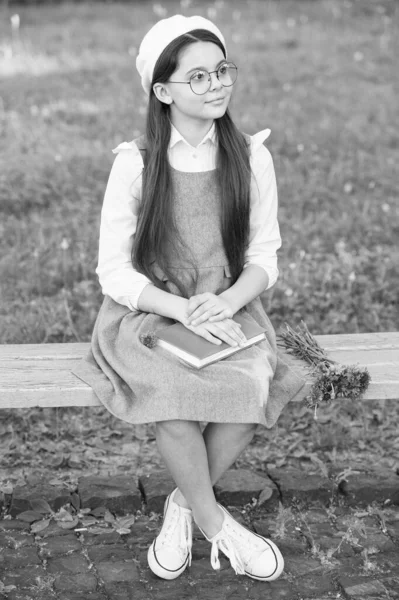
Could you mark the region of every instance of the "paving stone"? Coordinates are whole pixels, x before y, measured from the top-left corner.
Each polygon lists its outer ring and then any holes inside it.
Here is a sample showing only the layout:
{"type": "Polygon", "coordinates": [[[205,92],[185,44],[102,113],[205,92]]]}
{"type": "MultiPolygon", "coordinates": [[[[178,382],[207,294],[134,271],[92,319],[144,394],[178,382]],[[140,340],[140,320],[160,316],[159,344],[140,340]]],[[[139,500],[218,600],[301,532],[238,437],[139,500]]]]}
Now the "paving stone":
{"type": "Polygon", "coordinates": [[[0,530],[3,531],[17,531],[28,530],[30,529],[30,525],[29,523],[14,519],[5,519],[0,521],[0,530]]]}
{"type": "Polygon", "coordinates": [[[284,556],[287,552],[296,554],[298,553],[302,553],[307,549],[307,544],[305,540],[293,526],[288,533],[282,538],[275,536],[273,530],[270,529],[271,523],[266,520],[259,519],[253,522],[254,531],[260,535],[270,539],[278,546],[284,556]]]}
{"type": "Polygon", "coordinates": [[[258,499],[261,494],[264,490],[270,491],[270,498],[262,504],[263,508],[276,507],[279,500],[279,493],[275,484],[267,477],[262,477],[251,471],[244,469],[229,469],[219,480],[214,487],[216,497],[218,501],[231,505],[240,506],[252,502],[253,498],[258,499]]]}
{"type": "Polygon", "coordinates": [[[132,560],[132,552],[124,547],[120,545],[107,545],[105,546],[93,546],[89,547],[87,552],[89,557],[92,562],[97,563],[105,561],[113,561],[132,560]]]}
{"type": "MultiPolygon", "coordinates": [[[[376,572],[386,574],[384,575],[396,574],[398,570],[398,558],[399,554],[397,549],[394,551],[383,553],[373,554],[367,553],[367,561],[371,563],[372,569],[376,572]]],[[[350,576],[350,572],[347,569],[347,565],[344,565],[342,571],[350,576]]],[[[364,570],[364,563],[365,559],[364,554],[360,555],[362,559],[362,564],[361,566],[364,570]]],[[[360,571],[357,569],[357,573],[360,571]]],[[[353,570],[352,575],[353,577],[353,570]]]]}
{"type": "Polygon", "coordinates": [[[328,514],[326,510],[322,508],[317,508],[312,507],[312,509],[302,512],[303,519],[308,525],[317,524],[330,524],[330,520],[328,514]]]}
{"type": "Polygon", "coordinates": [[[50,485],[47,478],[30,477],[30,482],[23,486],[16,486],[13,491],[11,505],[9,512],[14,518],[21,512],[31,509],[31,500],[36,499],[43,499],[47,501],[53,510],[57,510],[61,506],[70,502],[70,492],[64,488],[50,485]]]}
{"type": "Polygon", "coordinates": [[[308,514],[306,514],[301,525],[301,530],[303,535],[308,541],[309,548],[317,547],[317,548],[326,553],[330,553],[337,558],[341,556],[351,556],[355,554],[355,551],[350,544],[345,541],[342,541],[343,535],[343,531],[341,534],[335,531],[330,522],[316,522],[308,524],[308,514]]]}
{"type": "MultiPolygon", "coordinates": [[[[192,600],[194,594],[202,599],[198,592],[198,585],[190,585],[186,569],[178,579],[172,580],[167,580],[159,578],[153,574],[151,578],[148,578],[147,586],[149,598],[156,600],[192,600]]],[[[214,595],[213,600],[222,600],[225,596],[223,595],[217,596],[214,589],[214,595]]]]}
{"type": "Polygon", "coordinates": [[[329,553],[337,559],[339,559],[343,557],[354,556],[356,553],[355,549],[346,541],[342,542],[342,536],[335,536],[331,538],[329,537],[319,537],[315,538],[315,543],[318,548],[325,553],[329,553]]]}
{"type": "Polygon", "coordinates": [[[395,550],[396,546],[395,545],[388,536],[382,533],[368,532],[366,538],[362,536],[358,536],[358,543],[361,547],[360,549],[367,548],[369,554],[374,554],[380,552],[389,552],[395,550]]]}
{"type": "Polygon", "coordinates": [[[210,577],[212,581],[216,573],[219,577],[221,571],[231,568],[230,561],[219,551],[219,558],[221,566],[219,571],[215,571],[212,567],[210,560],[210,550],[209,553],[203,556],[197,554],[195,560],[193,554],[193,559],[190,567],[188,567],[187,572],[192,580],[198,582],[203,582],[205,579],[210,577]]]}
{"type": "Polygon", "coordinates": [[[290,555],[285,558],[285,571],[295,577],[300,577],[304,575],[308,576],[311,573],[317,573],[323,571],[324,568],[319,561],[315,559],[308,556],[292,556],[290,555]]]}
{"type": "Polygon", "coordinates": [[[310,530],[313,536],[333,536],[336,532],[332,525],[331,525],[329,521],[324,522],[312,523],[309,524],[306,517],[303,522],[303,526],[300,528],[310,530]]]}
{"type": "Polygon", "coordinates": [[[40,554],[42,558],[55,557],[76,551],[81,551],[81,545],[75,534],[70,534],[70,535],[58,537],[53,537],[42,539],[38,542],[40,549],[40,554]]]}
{"type": "Polygon", "coordinates": [[[168,495],[176,486],[176,485],[168,470],[164,469],[153,470],[150,474],[145,474],[139,477],[139,485],[145,499],[147,513],[154,512],[163,513],[165,500],[168,495]]]}
{"type": "Polygon", "coordinates": [[[0,550],[0,571],[7,569],[16,568],[29,565],[36,565],[41,563],[36,547],[32,546],[33,547],[23,547],[16,550],[6,549],[0,550]]]}
{"type": "Polygon", "coordinates": [[[54,588],[57,590],[69,592],[92,592],[96,591],[97,585],[97,581],[95,576],[87,571],[87,573],[75,572],[68,573],[64,572],[65,573],[54,574],[54,588]]]}
{"type": "Polygon", "coordinates": [[[99,592],[92,592],[76,593],[68,591],[69,592],[63,592],[59,593],[58,598],[60,600],[107,600],[106,596],[99,592]]]}
{"type": "Polygon", "coordinates": [[[279,578],[278,580],[272,581],[267,583],[254,580],[251,580],[253,583],[249,593],[249,600],[264,600],[268,599],[273,600],[298,600],[299,597],[294,584],[283,578],[279,578]]]}
{"type": "Polygon", "coordinates": [[[192,552],[192,560],[198,560],[203,558],[207,559],[210,564],[211,544],[207,540],[203,539],[201,540],[195,540],[195,543],[193,543],[192,552]]]}
{"type": "Polygon", "coordinates": [[[392,505],[399,505],[399,477],[396,472],[387,470],[369,473],[349,474],[346,483],[339,487],[339,491],[345,498],[347,504],[351,506],[355,506],[366,507],[374,502],[383,503],[389,500],[392,505]]]}
{"type": "Polygon", "coordinates": [[[116,476],[108,477],[90,476],[79,479],[78,488],[83,508],[89,507],[93,509],[100,506],[104,506],[117,515],[124,515],[133,513],[142,508],[141,496],[136,479],[128,475],[118,475],[116,476]]]}
{"type": "Polygon", "coordinates": [[[34,536],[24,531],[21,532],[17,530],[10,530],[5,532],[0,531],[0,548],[9,548],[16,549],[20,548],[24,546],[30,546],[34,544],[34,536]]]}
{"type": "Polygon", "coordinates": [[[375,576],[369,578],[361,576],[350,578],[344,576],[339,578],[339,582],[344,589],[346,594],[352,598],[361,600],[381,599],[387,600],[387,596],[386,589],[383,583],[375,576]]]}
{"type": "Polygon", "coordinates": [[[282,496],[283,505],[289,505],[294,498],[306,502],[311,502],[317,500],[325,504],[329,504],[333,495],[333,491],[334,487],[332,481],[317,474],[308,474],[298,469],[277,469],[273,468],[268,470],[268,474],[272,480],[276,482],[282,496]]]}
{"type": "Polygon", "coordinates": [[[84,546],[101,545],[111,544],[111,545],[124,543],[120,535],[114,530],[109,533],[105,533],[96,535],[89,532],[81,532],[79,536],[80,541],[84,546]]]}
{"type": "MultiPolygon", "coordinates": [[[[131,529],[131,533],[125,536],[124,537],[124,542],[132,549],[143,548],[148,549],[154,538],[157,534],[159,529],[159,523],[153,522],[149,522],[147,517],[145,521],[141,521],[145,517],[141,517],[140,521],[135,522],[131,529]]],[[[194,536],[194,530],[193,532],[193,538],[194,536]]]]}
{"type": "Polygon", "coordinates": [[[53,574],[84,573],[89,570],[89,566],[85,557],[82,553],[75,552],[75,553],[67,556],[63,556],[55,558],[49,558],[47,565],[47,571],[53,574]]]}
{"type": "Polygon", "coordinates": [[[106,583],[126,581],[127,582],[139,581],[140,575],[136,562],[132,560],[128,561],[122,560],[117,560],[113,561],[106,561],[96,564],[96,569],[101,579],[106,583]]]}
{"type": "Polygon", "coordinates": [[[370,532],[373,528],[376,531],[380,531],[380,526],[379,522],[376,517],[372,515],[368,516],[364,516],[358,517],[359,512],[351,508],[349,513],[342,515],[336,519],[335,524],[336,529],[343,532],[347,531],[349,527],[353,527],[354,521],[357,519],[364,528],[369,528],[370,532]]]}
{"type": "Polygon", "coordinates": [[[48,580],[48,574],[42,565],[33,565],[26,569],[26,567],[4,571],[1,576],[1,581],[5,586],[14,585],[18,587],[18,589],[28,589],[26,588],[36,587],[38,578],[42,580],[48,580]]]}
{"type": "Polygon", "coordinates": [[[25,592],[18,590],[13,590],[8,593],[7,600],[55,600],[55,595],[49,591],[47,592],[40,588],[35,589],[37,590],[31,589],[25,592]]]}
{"type": "Polygon", "coordinates": [[[380,580],[386,589],[389,595],[389,599],[391,600],[395,600],[399,599],[399,576],[395,576],[385,577],[380,576],[380,580]]]}
{"type": "MultiPolygon", "coordinates": [[[[106,583],[105,588],[108,600],[154,600],[152,593],[147,592],[145,587],[141,582],[136,581],[134,582],[106,583]]],[[[170,599],[172,600],[180,600],[180,588],[175,585],[175,589],[176,595],[170,599]]],[[[163,600],[167,600],[167,596],[163,596],[163,600]]],[[[179,584],[181,584],[181,578],[179,578],[179,584]]]]}
{"type": "Polygon", "coordinates": [[[387,521],[386,524],[386,528],[389,535],[392,538],[398,543],[399,541],[399,521],[387,521]]]}
{"type": "Polygon", "coordinates": [[[295,582],[295,586],[300,595],[307,597],[312,597],[313,595],[317,595],[317,598],[321,594],[335,591],[336,587],[333,582],[327,574],[320,575],[316,575],[310,574],[309,576],[303,577],[298,578],[295,582]]]}

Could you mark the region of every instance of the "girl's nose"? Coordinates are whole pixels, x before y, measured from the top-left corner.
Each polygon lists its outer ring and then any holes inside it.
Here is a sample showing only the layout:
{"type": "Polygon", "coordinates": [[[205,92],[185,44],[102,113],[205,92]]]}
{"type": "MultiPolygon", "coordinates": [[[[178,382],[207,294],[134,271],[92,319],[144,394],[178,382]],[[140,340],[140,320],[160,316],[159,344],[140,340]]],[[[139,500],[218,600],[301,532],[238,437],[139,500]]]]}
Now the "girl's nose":
{"type": "Polygon", "coordinates": [[[210,75],[211,79],[211,83],[210,90],[219,89],[223,86],[217,76],[217,73],[211,73],[210,75]]]}

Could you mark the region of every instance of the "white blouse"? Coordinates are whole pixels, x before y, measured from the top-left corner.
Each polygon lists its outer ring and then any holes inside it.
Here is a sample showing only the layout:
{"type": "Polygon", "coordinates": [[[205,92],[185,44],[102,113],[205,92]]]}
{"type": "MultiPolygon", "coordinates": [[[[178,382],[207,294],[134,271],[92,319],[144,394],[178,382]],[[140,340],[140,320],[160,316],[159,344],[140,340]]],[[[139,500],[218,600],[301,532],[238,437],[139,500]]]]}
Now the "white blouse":
{"type": "MultiPolygon", "coordinates": [[[[141,197],[143,159],[134,141],[120,143],[112,152],[117,154],[111,169],[105,193],[101,215],[99,246],[99,258],[96,270],[103,293],[134,311],[138,310],[138,299],[145,286],[153,282],[133,268],[131,261],[131,252],[137,224],[138,203],[141,197]]],[[[269,275],[268,289],[276,282],[279,272],[277,268],[277,250],[282,245],[277,217],[278,201],[275,175],[272,157],[268,149],[263,145],[263,141],[270,135],[270,129],[265,129],[251,137],[251,154],[250,163],[252,170],[251,186],[250,241],[245,257],[244,269],[252,263],[262,267],[269,275]]],[[[168,153],[169,162],[174,169],[186,172],[198,172],[216,169],[217,137],[215,123],[211,128],[197,147],[191,146],[173,125],[168,153]]]]}

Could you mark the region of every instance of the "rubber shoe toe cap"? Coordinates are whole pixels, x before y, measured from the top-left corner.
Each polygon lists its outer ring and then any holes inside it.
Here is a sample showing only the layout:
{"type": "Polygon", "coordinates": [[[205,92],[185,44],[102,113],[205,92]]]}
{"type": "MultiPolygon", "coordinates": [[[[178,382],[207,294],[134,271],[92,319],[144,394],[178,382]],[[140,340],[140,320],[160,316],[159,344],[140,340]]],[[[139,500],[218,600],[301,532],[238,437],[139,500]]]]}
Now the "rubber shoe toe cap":
{"type": "Polygon", "coordinates": [[[257,557],[254,557],[247,569],[247,573],[252,577],[261,580],[271,581],[277,579],[281,574],[284,568],[284,560],[279,550],[273,543],[268,540],[269,547],[257,557]]]}
{"type": "Polygon", "coordinates": [[[158,549],[155,548],[153,543],[148,550],[148,563],[152,571],[157,575],[165,579],[173,579],[179,576],[186,568],[188,557],[182,561],[181,555],[172,548],[162,547],[158,549]]]}

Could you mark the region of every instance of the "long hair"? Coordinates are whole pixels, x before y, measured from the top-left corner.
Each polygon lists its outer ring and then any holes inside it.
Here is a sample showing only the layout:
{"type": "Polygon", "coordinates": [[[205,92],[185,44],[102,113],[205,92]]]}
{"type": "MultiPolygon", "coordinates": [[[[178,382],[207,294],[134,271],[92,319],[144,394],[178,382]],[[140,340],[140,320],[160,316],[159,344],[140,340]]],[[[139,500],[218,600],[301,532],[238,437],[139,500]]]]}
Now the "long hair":
{"type": "MultiPolygon", "coordinates": [[[[165,83],[178,67],[180,51],[188,45],[199,41],[216,43],[226,58],[226,51],[219,38],[209,31],[201,29],[196,29],[175,39],[163,50],[155,65],[150,92],[146,124],[146,151],[144,157],[144,164],[141,200],[139,208],[137,226],[131,257],[134,268],[148,277],[158,288],[168,291],[165,283],[154,273],[153,262],[156,261],[168,280],[175,284],[183,297],[189,298],[189,293],[185,286],[168,268],[167,249],[183,243],[175,226],[171,172],[167,156],[171,133],[169,105],[159,101],[152,90],[155,83],[165,83]]],[[[244,135],[237,129],[227,110],[221,118],[215,120],[218,145],[216,164],[217,177],[221,198],[221,219],[220,223],[222,238],[232,277],[231,284],[235,283],[242,271],[245,260],[245,253],[249,243],[250,215],[250,175],[249,148],[244,135]]],[[[198,272],[194,264],[197,278],[198,272]]]]}

